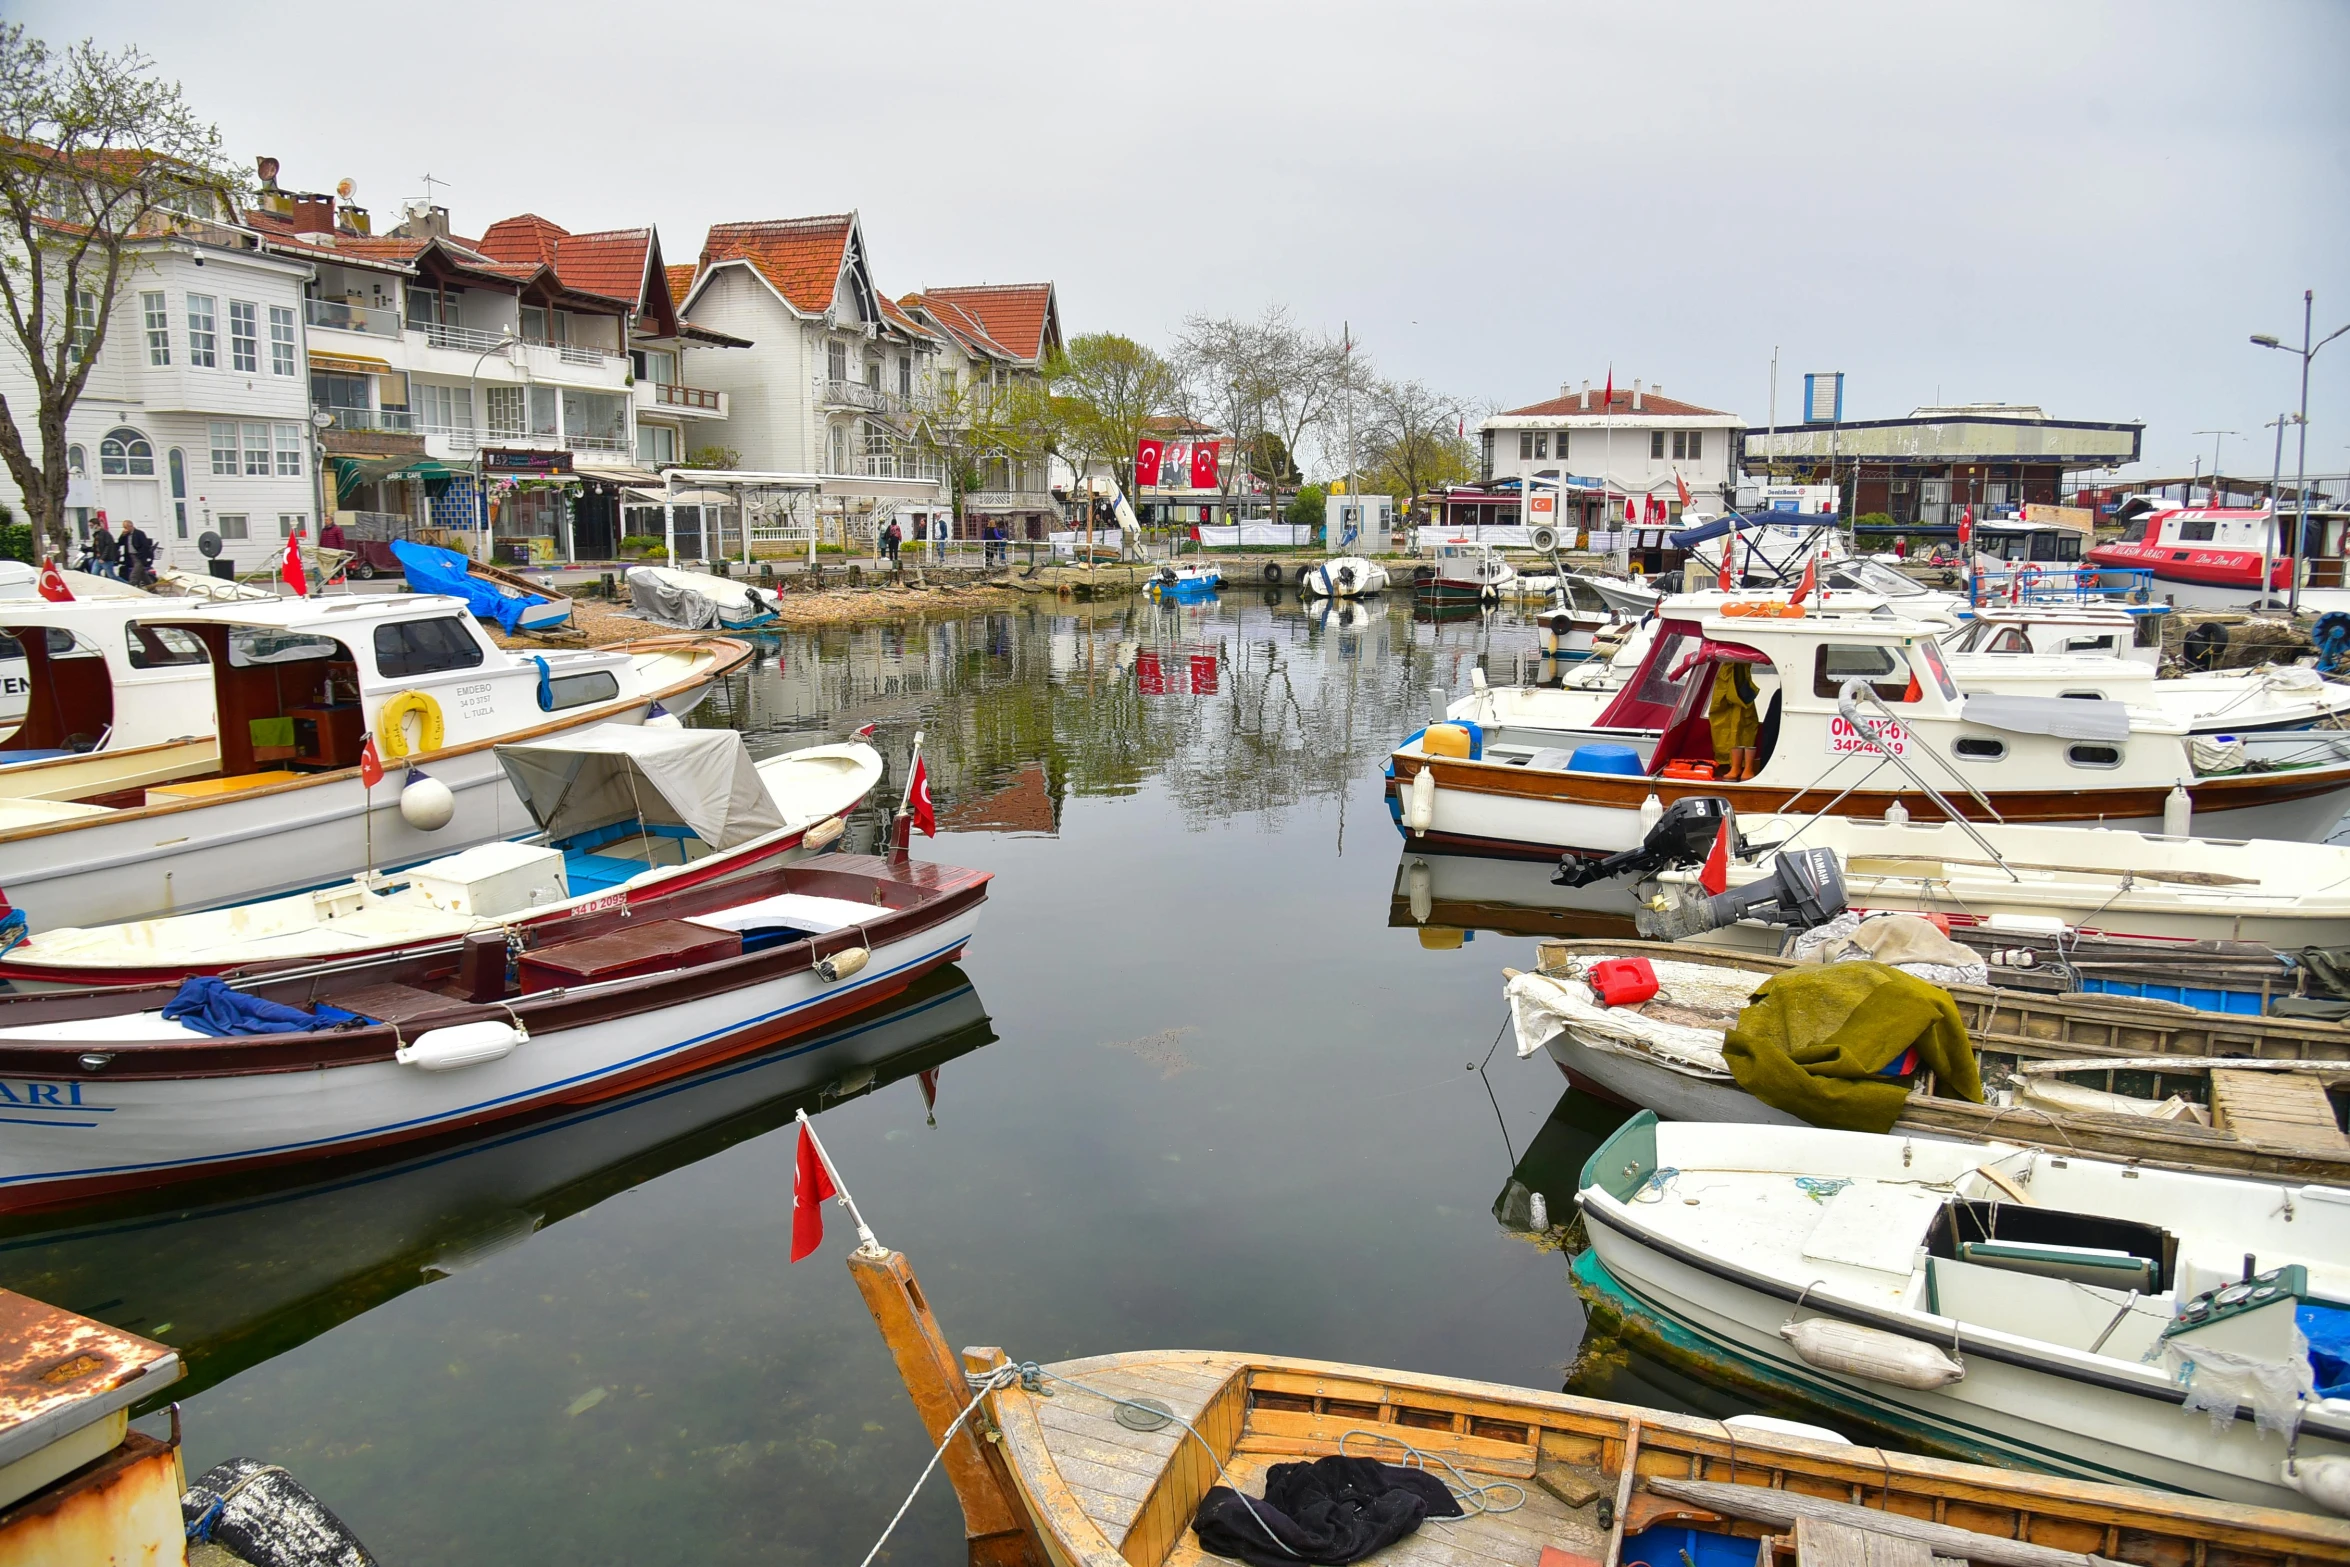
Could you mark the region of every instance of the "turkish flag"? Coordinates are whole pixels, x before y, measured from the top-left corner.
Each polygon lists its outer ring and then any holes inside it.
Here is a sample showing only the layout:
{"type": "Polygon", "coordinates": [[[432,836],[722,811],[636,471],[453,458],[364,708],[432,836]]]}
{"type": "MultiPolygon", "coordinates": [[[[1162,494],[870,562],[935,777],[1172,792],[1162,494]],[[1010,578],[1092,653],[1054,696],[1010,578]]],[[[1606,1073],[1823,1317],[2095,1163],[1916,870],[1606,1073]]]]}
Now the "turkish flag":
{"type": "Polygon", "coordinates": [[[809,1255],[822,1243],[824,1231],[821,1203],[836,1195],[836,1189],[823,1159],[817,1150],[810,1127],[802,1125],[798,1142],[793,1200],[792,1248],[788,1259],[794,1263],[809,1255]]]}
{"type": "Polygon", "coordinates": [[[1612,382],[1612,364],[1608,371],[1605,391],[1603,395],[1603,411],[1609,410],[1612,406],[1613,391],[1612,382]]]}
{"type": "Polygon", "coordinates": [[[298,526],[288,538],[279,566],[278,575],[293,591],[296,596],[308,596],[308,587],[306,575],[300,552],[302,531],[298,526]]]}
{"type": "Polygon", "coordinates": [[[1195,694],[1216,694],[1218,690],[1218,669],[1216,655],[1208,652],[1191,655],[1189,662],[1189,670],[1191,690],[1195,694]]]}
{"type": "Polygon", "coordinates": [[[1730,848],[1729,837],[1729,822],[1725,818],[1718,828],[1716,838],[1701,871],[1700,886],[1708,895],[1718,895],[1727,889],[1727,866],[1730,848]]]}
{"type": "Polygon", "coordinates": [[[1685,511],[1691,509],[1693,503],[1690,491],[1684,479],[1676,470],[1674,476],[1674,480],[1680,501],[1685,511]]]}
{"type": "Polygon", "coordinates": [[[65,583],[53,557],[45,556],[37,581],[37,591],[42,599],[54,602],[73,602],[73,595],[65,583]]]}
{"type": "Polygon", "coordinates": [[[1166,680],[1159,653],[1152,651],[1144,651],[1137,655],[1136,666],[1139,693],[1150,695],[1164,695],[1166,691],[1166,680]]]}
{"type": "Polygon", "coordinates": [[[925,759],[917,755],[911,786],[912,823],[927,836],[936,837],[936,821],[928,782],[925,759]]]}
{"type": "Polygon", "coordinates": [[[373,735],[364,737],[358,764],[363,787],[371,789],[383,780],[385,773],[373,735]]]}
{"type": "Polygon", "coordinates": [[[1193,489],[1212,489],[1218,486],[1218,443],[1210,441],[1193,443],[1190,464],[1190,482],[1193,489]]]}
{"type": "Polygon", "coordinates": [[[1733,590],[1734,586],[1732,564],[1736,541],[1736,535],[1734,531],[1724,537],[1718,577],[1718,589],[1725,593],[1733,590]]]}
{"type": "Polygon", "coordinates": [[[1138,441],[1135,466],[1135,483],[1137,488],[1155,488],[1160,483],[1160,472],[1164,443],[1156,439],[1144,438],[1138,441]]]}
{"type": "Polygon", "coordinates": [[[1807,561],[1804,573],[1798,587],[1790,599],[1790,604],[1801,605],[1816,587],[1816,557],[1807,561]]]}

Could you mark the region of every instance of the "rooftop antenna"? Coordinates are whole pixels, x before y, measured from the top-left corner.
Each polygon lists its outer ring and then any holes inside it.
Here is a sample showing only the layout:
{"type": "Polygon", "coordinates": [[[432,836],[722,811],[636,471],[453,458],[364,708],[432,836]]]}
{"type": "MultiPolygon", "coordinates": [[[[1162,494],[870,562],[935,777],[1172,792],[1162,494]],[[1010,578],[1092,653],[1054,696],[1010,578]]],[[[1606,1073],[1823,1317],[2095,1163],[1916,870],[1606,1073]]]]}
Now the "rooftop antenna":
{"type": "Polygon", "coordinates": [[[421,177],[421,182],[425,188],[425,201],[428,206],[436,205],[434,186],[450,182],[439,181],[428,172],[421,177]]]}

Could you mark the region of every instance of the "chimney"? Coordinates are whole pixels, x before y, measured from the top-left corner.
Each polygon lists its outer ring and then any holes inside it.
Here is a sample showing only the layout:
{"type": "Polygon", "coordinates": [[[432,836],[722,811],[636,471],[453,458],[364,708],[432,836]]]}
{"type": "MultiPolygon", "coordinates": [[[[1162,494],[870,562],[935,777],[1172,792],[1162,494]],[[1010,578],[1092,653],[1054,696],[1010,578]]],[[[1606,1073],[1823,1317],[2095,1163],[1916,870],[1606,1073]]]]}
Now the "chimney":
{"type": "Polygon", "coordinates": [[[1643,409],[1643,394],[1642,383],[1639,378],[1634,378],[1631,405],[1634,412],[1643,409]]]}
{"type": "Polygon", "coordinates": [[[1562,399],[1569,396],[1573,395],[1574,391],[1573,382],[1561,383],[1559,391],[1559,395],[1562,399]]]}
{"type": "Polygon", "coordinates": [[[1663,394],[1663,389],[1661,383],[1653,383],[1648,390],[1661,397],[1663,394]]]}
{"type": "Polygon", "coordinates": [[[291,219],[295,234],[330,234],[334,232],[334,199],[325,193],[300,193],[281,196],[284,214],[291,219]]]}
{"type": "Polygon", "coordinates": [[[1579,400],[1579,408],[1587,412],[1590,407],[1590,383],[1586,378],[1582,384],[1579,400]]]}
{"type": "Polygon", "coordinates": [[[448,211],[445,207],[412,201],[405,207],[403,223],[390,232],[397,237],[411,239],[446,239],[450,232],[448,211]]]}

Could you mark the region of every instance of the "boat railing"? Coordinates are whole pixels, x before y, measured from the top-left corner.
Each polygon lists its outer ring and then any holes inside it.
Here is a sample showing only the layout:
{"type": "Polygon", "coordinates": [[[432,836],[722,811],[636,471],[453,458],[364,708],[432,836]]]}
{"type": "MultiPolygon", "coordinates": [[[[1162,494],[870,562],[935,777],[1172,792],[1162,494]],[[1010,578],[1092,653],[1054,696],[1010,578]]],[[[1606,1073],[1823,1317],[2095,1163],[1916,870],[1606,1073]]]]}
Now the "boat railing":
{"type": "Polygon", "coordinates": [[[2142,605],[2154,602],[2154,574],[2152,570],[2071,563],[2016,562],[1996,570],[1979,570],[1970,576],[1968,596],[1971,607],[2008,603],[2051,606],[2083,604],[2142,605]]]}

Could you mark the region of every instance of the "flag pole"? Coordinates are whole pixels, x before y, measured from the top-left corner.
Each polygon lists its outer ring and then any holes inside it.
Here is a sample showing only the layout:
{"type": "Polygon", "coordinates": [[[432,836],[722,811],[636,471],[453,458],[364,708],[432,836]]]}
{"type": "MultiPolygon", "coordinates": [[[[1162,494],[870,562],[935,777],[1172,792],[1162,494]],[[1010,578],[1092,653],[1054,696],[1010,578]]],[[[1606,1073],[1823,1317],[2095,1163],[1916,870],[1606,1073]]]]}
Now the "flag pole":
{"type": "Polygon", "coordinates": [[[920,762],[924,731],[918,729],[914,736],[904,785],[899,806],[891,828],[892,849],[910,853],[911,824],[908,815],[914,778],[920,762]]]}
{"type": "Polygon", "coordinates": [[[871,1256],[880,1256],[886,1251],[861,1215],[837,1169],[815,1131],[804,1109],[796,1112],[796,1119],[814,1147],[834,1186],[837,1200],[851,1218],[860,1237],[860,1253],[871,1256]]]}

